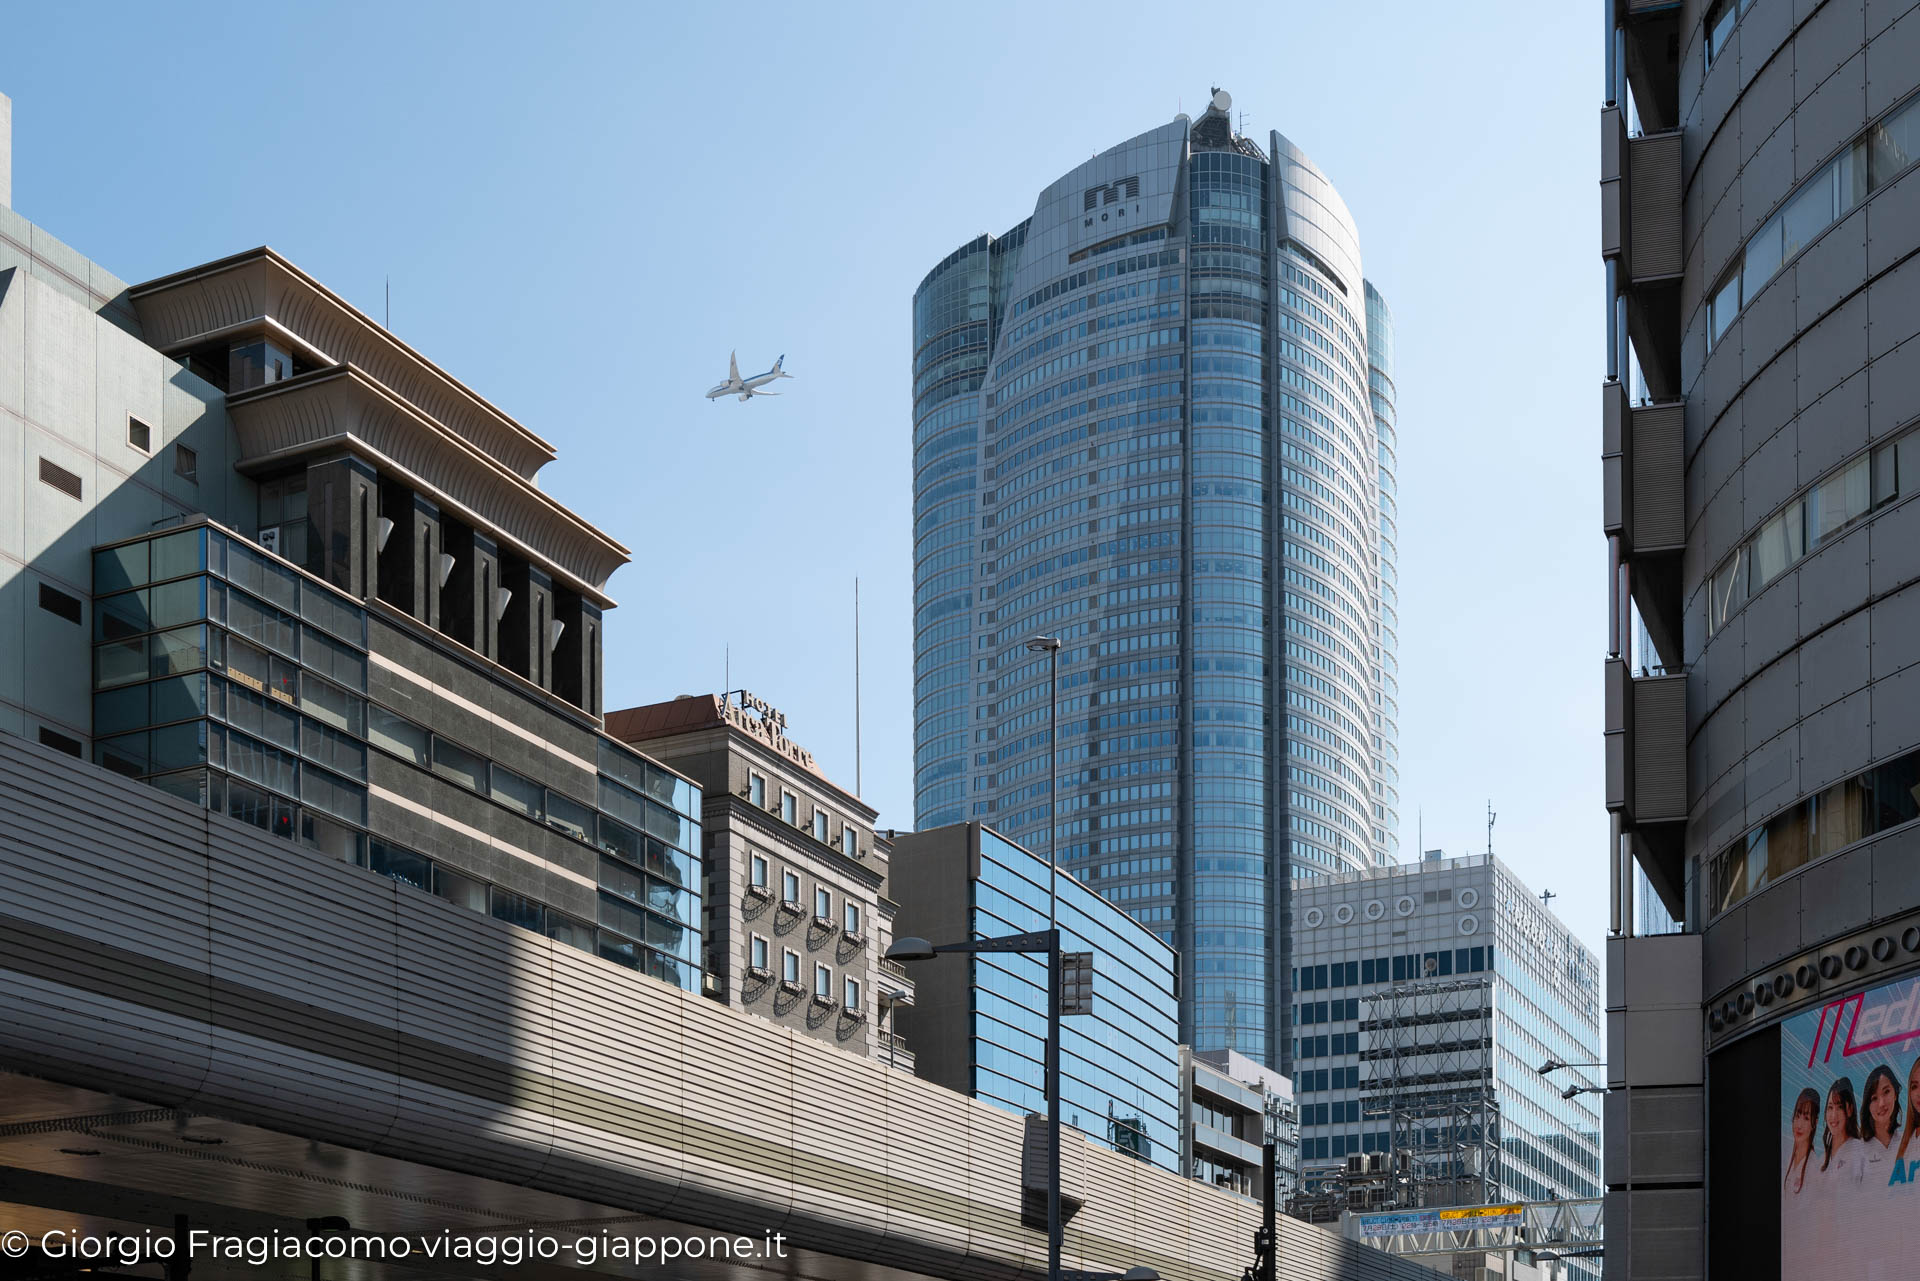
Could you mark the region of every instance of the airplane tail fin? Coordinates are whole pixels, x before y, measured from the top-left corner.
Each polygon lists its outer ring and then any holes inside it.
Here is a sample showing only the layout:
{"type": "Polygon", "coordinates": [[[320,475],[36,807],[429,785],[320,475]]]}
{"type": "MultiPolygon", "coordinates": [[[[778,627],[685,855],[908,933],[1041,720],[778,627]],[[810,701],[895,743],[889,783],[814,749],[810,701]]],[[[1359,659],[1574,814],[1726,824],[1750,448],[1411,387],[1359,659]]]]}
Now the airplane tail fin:
{"type": "Polygon", "coordinates": [[[794,377],[783,370],[784,359],[784,352],[775,362],[772,368],[772,372],[779,377],[786,378],[794,377]]]}

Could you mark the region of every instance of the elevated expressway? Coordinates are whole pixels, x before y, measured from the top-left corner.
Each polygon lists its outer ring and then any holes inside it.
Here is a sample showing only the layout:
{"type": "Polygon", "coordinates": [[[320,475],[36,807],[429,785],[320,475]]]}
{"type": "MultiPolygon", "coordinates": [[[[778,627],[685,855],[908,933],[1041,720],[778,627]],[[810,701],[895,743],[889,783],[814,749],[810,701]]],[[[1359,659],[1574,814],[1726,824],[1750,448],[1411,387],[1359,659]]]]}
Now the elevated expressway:
{"type": "MultiPolygon", "coordinates": [[[[173,1234],[177,1226],[228,1233],[303,1232],[311,1220],[351,1234],[512,1236],[785,1236],[786,1257],[644,1265],[596,1262],[599,1272],[657,1278],[816,1277],[860,1281],[927,1277],[1005,1281],[1045,1275],[1044,1234],[1020,1225],[1021,1119],[862,1057],[843,1052],[259,831],[21,739],[0,734],[0,1230],[173,1234]]],[[[1068,1269],[1152,1267],[1171,1281],[1233,1281],[1251,1260],[1257,1205],[1083,1141],[1069,1143],[1063,1183],[1086,1202],[1065,1233],[1068,1269]]],[[[1280,1276],[1414,1278],[1434,1274],[1303,1223],[1281,1220],[1280,1276]]],[[[494,1270],[415,1255],[398,1262],[248,1264],[195,1256],[193,1277],[399,1278],[490,1275],[494,1270]]],[[[0,1278],[65,1274],[38,1256],[0,1265],[0,1278]]],[[[582,1275],[567,1257],[513,1275],[582,1275]]]]}

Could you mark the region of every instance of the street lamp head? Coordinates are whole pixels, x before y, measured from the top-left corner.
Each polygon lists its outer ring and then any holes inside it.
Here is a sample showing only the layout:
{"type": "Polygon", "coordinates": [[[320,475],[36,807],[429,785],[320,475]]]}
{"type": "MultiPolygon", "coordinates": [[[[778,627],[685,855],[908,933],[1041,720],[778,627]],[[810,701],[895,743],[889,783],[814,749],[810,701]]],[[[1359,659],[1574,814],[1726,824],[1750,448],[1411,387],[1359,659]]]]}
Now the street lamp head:
{"type": "Polygon", "coordinates": [[[1031,652],[1043,652],[1058,651],[1062,645],[1059,637],[1037,636],[1026,641],[1026,649],[1031,652]]]}
{"type": "Polygon", "coordinates": [[[903,962],[918,961],[930,959],[936,954],[932,944],[923,938],[908,936],[894,941],[885,952],[885,959],[903,962]]]}
{"type": "Polygon", "coordinates": [[[1571,1100],[1579,1095],[1584,1093],[1603,1094],[1607,1092],[1604,1088],[1576,1083],[1568,1086],[1562,1092],[1562,1099],[1571,1100]]]}
{"type": "Polygon", "coordinates": [[[1566,1065],[1550,1057],[1538,1068],[1538,1073],[1544,1076],[1558,1070],[1566,1065]]]}

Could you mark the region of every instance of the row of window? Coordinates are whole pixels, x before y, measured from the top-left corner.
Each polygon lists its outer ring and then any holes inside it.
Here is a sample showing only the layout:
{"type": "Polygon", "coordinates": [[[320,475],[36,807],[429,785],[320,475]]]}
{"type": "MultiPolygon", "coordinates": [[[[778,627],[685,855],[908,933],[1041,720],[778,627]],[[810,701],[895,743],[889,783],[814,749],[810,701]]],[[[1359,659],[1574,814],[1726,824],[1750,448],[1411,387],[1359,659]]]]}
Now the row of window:
{"type": "Polygon", "coordinates": [[[1296,1091],[1301,1094],[1343,1089],[1358,1089],[1360,1085],[1360,1069],[1358,1065],[1350,1065],[1343,1067],[1306,1069],[1296,1072],[1296,1091]]]}
{"type": "MultiPolygon", "coordinates": [[[[766,936],[755,933],[750,936],[749,962],[752,969],[762,974],[771,974],[771,944],[766,936]]],[[[832,967],[823,963],[815,963],[813,997],[826,1003],[834,1000],[834,973],[832,967]]],[[[861,979],[844,975],[842,1006],[847,1013],[857,1015],[863,1012],[863,984],[861,979]]],[[[801,982],[801,958],[798,952],[790,948],[782,948],[781,982],[797,987],[801,982]]]]}
{"type": "Polygon", "coordinates": [[[1753,596],[1800,561],[1873,512],[1920,491],[1920,428],[1855,457],[1786,505],[1729,554],[1709,580],[1707,627],[1710,637],[1753,596]]]}
{"type": "Polygon", "coordinates": [[[541,903],[462,873],[417,853],[371,837],[351,855],[356,865],[463,906],[692,991],[696,985],[694,966],[671,953],[689,953],[691,932],[631,909],[606,891],[601,892],[602,914],[637,936],[632,938],[604,923],[597,927],[541,903]],[[638,936],[642,931],[651,935],[643,946],[638,936]]]}
{"type": "Polygon", "coordinates": [[[1711,350],[1741,310],[1755,298],[1775,273],[1823,230],[1920,158],[1920,98],[1914,98],[1892,111],[1858,137],[1853,144],[1796,189],[1780,209],[1744,246],[1708,299],[1707,347],[1711,350]]]}
{"type": "MultiPolygon", "coordinates": [[[[1493,968],[1493,947],[1486,946],[1390,957],[1366,958],[1362,960],[1298,967],[1293,972],[1293,989],[1297,992],[1382,983],[1487,971],[1493,968]]],[[[1450,895],[1451,891],[1427,891],[1426,902],[1446,901],[1436,895],[1450,895]]]]}
{"type": "MultiPolygon", "coordinates": [[[[807,828],[818,842],[831,845],[831,819],[828,811],[816,805],[811,808],[810,824],[807,828]]],[[[790,790],[781,788],[779,814],[791,826],[800,827],[798,797],[790,790]]],[[[767,780],[759,773],[749,773],[749,801],[760,809],[767,809],[767,780]]],[[[839,835],[839,850],[848,858],[858,858],[858,831],[853,825],[842,823],[839,835]]]]}
{"type": "Polygon", "coordinates": [[[1351,1054],[1359,1054],[1359,1032],[1349,1032],[1314,1036],[1303,1036],[1296,1040],[1296,1058],[1303,1059],[1351,1054]]]}
{"type": "Polygon", "coordinates": [[[1824,858],[1866,838],[1920,818],[1920,752],[1912,752],[1837,783],[1801,801],[1753,829],[1715,859],[1712,866],[1712,892],[1717,911],[1723,911],[1804,864],[1824,858]]]}
{"type": "MultiPolygon", "coordinates": [[[[766,856],[756,852],[749,857],[749,883],[754,888],[771,891],[770,864],[766,856]]],[[[791,869],[781,869],[781,902],[798,905],[802,903],[801,875],[791,869]]],[[[847,937],[859,936],[862,924],[861,904],[849,897],[843,900],[842,926],[847,937]]],[[[814,894],[814,915],[821,920],[833,920],[833,893],[825,887],[816,887],[814,894]]]]}
{"type": "Polygon", "coordinates": [[[1360,1001],[1358,997],[1341,1000],[1300,1003],[1294,1007],[1294,1018],[1296,1025],[1307,1025],[1332,1021],[1358,1020],[1360,1001]]]}

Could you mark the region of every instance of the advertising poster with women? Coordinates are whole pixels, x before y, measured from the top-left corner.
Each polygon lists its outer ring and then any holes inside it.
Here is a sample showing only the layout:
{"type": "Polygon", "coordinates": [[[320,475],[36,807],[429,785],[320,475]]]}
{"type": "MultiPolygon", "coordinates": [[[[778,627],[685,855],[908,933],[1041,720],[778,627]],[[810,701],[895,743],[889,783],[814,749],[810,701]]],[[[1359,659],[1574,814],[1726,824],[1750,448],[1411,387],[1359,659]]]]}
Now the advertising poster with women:
{"type": "Polygon", "coordinates": [[[1913,1249],[1912,1224],[1920,1208],[1920,1059],[1920,978],[1899,981],[1831,1002],[1784,1022],[1781,1034],[1781,1277],[1832,1275],[1867,1281],[1920,1280],[1920,1255],[1913,1249]]]}

